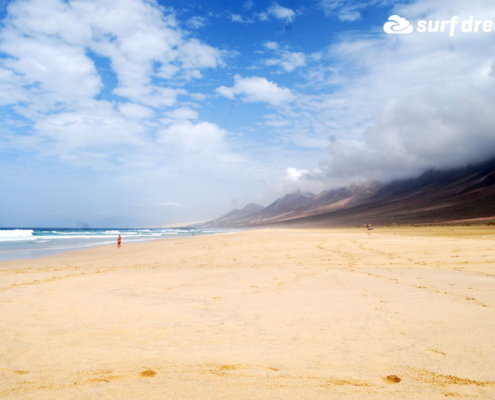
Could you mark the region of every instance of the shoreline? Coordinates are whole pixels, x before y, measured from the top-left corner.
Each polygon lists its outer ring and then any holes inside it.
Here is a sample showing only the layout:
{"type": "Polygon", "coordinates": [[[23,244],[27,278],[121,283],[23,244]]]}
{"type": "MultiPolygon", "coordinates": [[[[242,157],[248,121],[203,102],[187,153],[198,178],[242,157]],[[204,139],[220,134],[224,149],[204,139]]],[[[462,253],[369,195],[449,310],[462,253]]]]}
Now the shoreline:
{"type": "MultiPolygon", "coordinates": [[[[378,234],[404,234],[412,236],[420,235],[425,236],[431,235],[436,236],[440,235],[461,237],[471,235],[475,232],[474,237],[479,237],[489,235],[495,235],[495,222],[493,225],[486,222],[473,222],[468,223],[462,222],[457,222],[437,224],[427,223],[421,224],[375,225],[371,233],[378,234]],[[440,233],[437,229],[444,230],[440,233]]],[[[335,231],[350,232],[367,232],[364,227],[351,226],[327,228],[323,227],[305,228],[297,228],[271,227],[268,226],[264,227],[230,228],[220,228],[223,229],[236,229],[232,232],[218,232],[210,234],[200,234],[193,236],[196,237],[254,231],[269,231],[273,230],[288,231],[296,231],[300,230],[309,231],[320,231],[331,232],[335,231]]],[[[59,254],[77,251],[82,251],[98,247],[111,247],[114,245],[108,242],[99,244],[90,244],[86,246],[51,249],[18,250],[17,253],[22,253],[26,252],[39,253],[39,255],[6,259],[0,259],[0,267],[3,262],[22,260],[29,260],[54,256],[59,254]]],[[[179,236],[175,237],[165,237],[128,241],[123,242],[123,245],[153,241],[187,238],[190,236],[179,236]]],[[[7,229],[33,229],[31,228],[4,228],[7,229]]]]}
{"type": "Polygon", "coordinates": [[[383,226],[375,227],[372,231],[368,231],[363,227],[317,228],[264,228],[260,229],[248,228],[238,231],[217,233],[205,235],[168,237],[123,243],[121,249],[117,248],[117,244],[104,244],[58,251],[48,254],[35,257],[6,260],[0,260],[0,271],[6,266],[33,262],[43,264],[70,262],[72,256],[76,259],[96,259],[103,257],[119,256],[118,251],[127,250],[148,252],[148,247],[141,248],[139,246],[154,243],[167,242],[173,240],[179,241],[184,240],[196,240],[203,237],[234,235],[251,232],[305,232],[337,235],[342,234],[353,234],[371,236],[381,236],[439,237],[448,238],[490,240],[495,240],[495,226],[475,225],[449,226],[441,226],[423,225],[419,226],[409,225],[401,226],[383,226]]]}
{"type": "MultiPolygon", "coordinates": [[[[0,250],[0,262],[7,261],[24,260],[28,260],[36,258],[48,257],[52,255],[68,252],[89,249],[95,247],[117,245],[117,236],[120,231],[123,236],[123,242],[127,245],[131,243],[140,243],[149,241],[182,237],[188,237],[189,235],[174,234],[157,236],[142,237],[126,236],[126,232],[134,232],[139,229],[120,229],[114,228],[115,234],[104,239],[98,236],[99,241],[95,241],[94,237],[88,236],[85,238],[81,236],[79,242],[72,240],[72,243],[65,243],[65,239],[50,237],[46,237],[41,242],[50,240],[54,243],[60,244],[63,247],[50,247],[40,248],[34,247],[30,248],[10,249],[4,249],[0,250]],[[88,243],[85,241],[93,241],[88,243]]],[[[206,235],[228,233],[220,231],[216,232],[208,232],[198,229],[193,236],[202,236],[206,235]]],[[[32,231],[32,229],[16,228],[1,228],[5,230],[20,231],[32,231]]],[[[71,228],[64,228],[60,231],[73,231],[71,228]]],[[[145,228],[146,231],[150,231],[154,228],[145,228]]],[[[4,246],[9,242],[0,242],[4,246]]],[[[79,234],[76,229],[73,234],[79,234]]],[[[109,231],[106,229],[101,229],[101,231],[109,231]]],[[[40,236],[34,236],[34,238],[40,238],[40,236]]],[[[23,243],[23,241],[19,241],[16,243],[23,243]]],[[[38,229],[45,231],[45,228],[38,229]]],[[[11,241],[15,244],[15,240],[11,241]]],[[[34,244],[38,243],[35,240],[34,244]]]]}
{"type": "MultiPolygon", "coordinates": [[[[54,253],[42,256],[29,258],[6,260],[0,260],[0,271],[2,270],[2,266],[14,264],[37,263],[43,264],[64,263],[70,262],[72,258],[76,260],[91,259],[97,259],[101,257],[108,257],[115,256],[118,260],[121,251],[127,256],[130,249],[132,252],[139,251],[147,252],[148,248],[144,245],[155,243],[173,241],[185,241],[194,240],[198,238],[216,236],[220,236],[248,232],[247,231],[226,232],[222,232],[211,234],[189,236],[165,237],[136,241],[123,242],[120,248],[117,247],[117,241],[113,244],[103,244],[80,248],[76,248],[54,252],[54,253]]],[[[151,245],[151,250],[157,247],[151,245]]]]}
{"type": "Polygon", "coordinates": [[[229,235],[192,236],[126,244],[119,249],[111,245],[67,252],[43,258],[0,262],[0,361],[0,397],[15,400],[50,398],[78,399],[95,397],[105,400],[128,398],[169,399],[329,399],[439,399],[451,396],[467,398],[495,398],[495,340],[492,333],[495,316],[495,228],[392,228],[367,231],[363,228],[327,229],[272,229],[244,231],[229,235]]]}

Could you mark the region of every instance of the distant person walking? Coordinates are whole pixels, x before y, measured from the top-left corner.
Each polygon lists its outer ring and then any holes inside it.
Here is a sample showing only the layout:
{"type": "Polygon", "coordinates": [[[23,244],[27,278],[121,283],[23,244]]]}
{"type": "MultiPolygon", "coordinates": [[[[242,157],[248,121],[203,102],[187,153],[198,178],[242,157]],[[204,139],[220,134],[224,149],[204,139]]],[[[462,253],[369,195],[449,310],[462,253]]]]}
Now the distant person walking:
{"type": "Polygon", "coordinates": [[[120,234],[117,239],[117,245],[119,249],[121,246],[122,239],[120,234]]]}

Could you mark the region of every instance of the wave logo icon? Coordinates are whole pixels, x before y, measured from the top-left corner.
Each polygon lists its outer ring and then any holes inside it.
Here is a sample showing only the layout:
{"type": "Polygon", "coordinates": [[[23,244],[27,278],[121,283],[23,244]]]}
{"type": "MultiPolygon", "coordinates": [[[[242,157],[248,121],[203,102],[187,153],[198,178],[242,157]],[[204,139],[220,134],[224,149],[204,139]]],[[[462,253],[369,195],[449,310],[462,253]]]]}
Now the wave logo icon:
{"type": "Polygon", "coordinates": [[[383,28],[386,33],[391,34],[407,34],[412,33],[414,29],[408,20],[397,15],[389,16],[388,22],[385,23],[383,28]]]}

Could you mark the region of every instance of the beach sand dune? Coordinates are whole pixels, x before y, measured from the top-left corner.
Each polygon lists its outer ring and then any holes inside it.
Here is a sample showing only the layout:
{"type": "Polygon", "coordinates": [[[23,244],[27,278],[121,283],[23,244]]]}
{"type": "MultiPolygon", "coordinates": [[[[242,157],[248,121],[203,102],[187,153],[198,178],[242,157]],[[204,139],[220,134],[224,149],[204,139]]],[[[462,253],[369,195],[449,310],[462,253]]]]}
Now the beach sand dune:
{"type": "Polygon", "coordinates": [[[495,398],[495,230],[490,227],[409,228],[318,230],[266,230],[123,245],[121,249],[109,246],[67,253],[41,259],[0,262],[0,399],[394,399],[495,398]]]}

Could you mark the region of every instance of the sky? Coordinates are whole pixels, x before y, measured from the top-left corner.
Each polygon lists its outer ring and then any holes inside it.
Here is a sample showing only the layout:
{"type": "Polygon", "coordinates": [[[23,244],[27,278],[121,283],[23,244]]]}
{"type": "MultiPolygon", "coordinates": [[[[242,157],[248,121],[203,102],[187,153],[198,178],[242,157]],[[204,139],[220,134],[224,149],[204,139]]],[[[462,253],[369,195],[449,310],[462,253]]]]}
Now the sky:
{"type": "Polygon", "coordinates": [[[414,177],[431,168],[454,168],[495,157],[495,3],[491,0],[311,0],[249,1],[83,0],[1,0],[0,9],[0,227],[148,227],[207,220],[253,202],[266,206],[282,195],[298,190],[315,192],[347,185],[414,177]]]}

